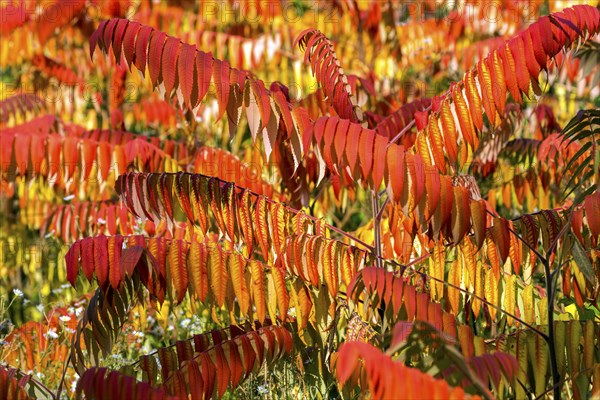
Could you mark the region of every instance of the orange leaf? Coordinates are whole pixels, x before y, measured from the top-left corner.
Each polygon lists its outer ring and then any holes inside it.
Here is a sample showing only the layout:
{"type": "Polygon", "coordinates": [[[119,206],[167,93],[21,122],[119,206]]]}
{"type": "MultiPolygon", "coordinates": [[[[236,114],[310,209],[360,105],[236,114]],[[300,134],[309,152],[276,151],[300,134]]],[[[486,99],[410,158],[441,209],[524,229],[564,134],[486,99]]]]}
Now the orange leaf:
{"type": "Polygon", "coordinates": [[[475,244],[478,251],[484,243],[486,235],[487,220],[486,213],[486,205],[484,200],[479,200],[477,201],[471,201],[470,203],[472,223],[474,235],[475,244]]]}
{"type": "Polygon", "coordinates": [[[216,303],[219,307],[223,306],[227,292],[227,286],[228,278],[226,262],[227,255],[223,253],[220,245],[218,245],[209,249],[209,265],[210,287],[215,298],[216,303]]]}
{"type": "Polygon", "coordinates": [[[255,307],[256,311],[256,319],[262,323],[264,322],[266,315],[266,306],[265,299],[266,293],[264,283],[264,276],[263,265],[259,262],[255,260],[250,260],[250,267],[252,283],[251,290],[253,303],[255,307]]]}
{"type": "MultiPolygon", "coordinates": [[[[517,82],[517,73],[514,59],[512,54],[510,51],[508,44],[507,44],[495,53],[501,57],[504,70],[504,77],[508,88],[511,94],[517,103],[521,103],[522,99],[521,94],[519,90],[519,86],[517,82]]],[[[526,67],[523,72],[525,73],[526,67]]]]}
{"type": "Polygon", "coordinates": [[[498,249],[502,264],[508,258],[510,249],[510,234],[507,221],[503,218],[494,218],[494,223],[491,229],[492,238],[498,249]]]}
{"type": "Polygon", "coordinates": [[[394,143],[388,148],[387,157],[387,167],[388,173],[386,181],[387,185],[388,195],[396,204],[400,201],[404,185],[405,168],[404,163],[404,147],[394,143]]]}
{"type": "Polygon", "coordinates": [[[388,143],[388,139],[382,135],[375,135],[374,154],[372,177],[372,182],[374,190],[379,190],[383,178],[386,162],[386,152],[388,143]]]}
{"type": "Polygon", "coordinates": [[[180,304],[183,300],[188,286],[188,274],[187,261],[188,243],[182,240],[173,240],[170,245],[169,252],[168,267],[175,293],[176,304],[180,304]]]}
{"type": "Polygon", "coordinates": [[[190,272],[192,286],[197,298],[202,302],[206,302],[206,297],[208,293],[208,271],[207,269],[208,253],[204,245],[193,240],[190,245],[188,261],[188,268],[190,272]]]}
{"type": "Polygon", "coordinates": [[[244,315],[246,315],[248,311],[250,298],[245,276],[246,264],[246,260],[239,254],[231,254],[229,261],[229,266],[232,283],[234,291],[240,306],[240,312],[244,315]]]}
{"type": "Polygon", "coordinates": [[[453,189],[454,198],[451,216],[452,224],[452,237],[455,244],[459,244],[469,229],[470,215],[470,207],[468,207],[469,201],[469,193],[463,186],[454,186],[453,189]]]}
{"type": "Polygon", "coordinates": [[[492,80],[490,72],[487,65],[483,59],[477,63],[477,80],[480,86],[482,95],[482,101],[485,112],[492,126],[495,127],[496,125],[496,110],[494,102],[494,94],[493,92],[494,88],[494,84],[492,80]]]}
{"type": "Polygon", "coordinates": [[[359,151],[359,162],[362,174],[364,181],[367,181],[371,174],[372,170],[374,150],[375,138],[375,131],[367,129],[363,129],[360,135],[358,153],[359,151]]]}

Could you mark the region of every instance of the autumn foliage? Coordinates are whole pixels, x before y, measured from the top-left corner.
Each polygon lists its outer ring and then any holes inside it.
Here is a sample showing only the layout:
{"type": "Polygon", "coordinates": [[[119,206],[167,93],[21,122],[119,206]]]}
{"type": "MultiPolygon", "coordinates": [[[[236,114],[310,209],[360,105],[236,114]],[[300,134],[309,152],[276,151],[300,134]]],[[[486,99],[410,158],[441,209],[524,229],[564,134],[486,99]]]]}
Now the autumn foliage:
{"type": "Polygon", "coordinates": [[[274,397],[313,398],[517,398],[542,397],[586,399],[600,395],[600,304],[600,90],[600,12],[597,5],[536,1],[403,3],[372,1],[204,1],[198,2],[13,0],[1,4],[0,159],[2,226],[0,237],[0,398],[87,398],[186,399],[274,397]]]}

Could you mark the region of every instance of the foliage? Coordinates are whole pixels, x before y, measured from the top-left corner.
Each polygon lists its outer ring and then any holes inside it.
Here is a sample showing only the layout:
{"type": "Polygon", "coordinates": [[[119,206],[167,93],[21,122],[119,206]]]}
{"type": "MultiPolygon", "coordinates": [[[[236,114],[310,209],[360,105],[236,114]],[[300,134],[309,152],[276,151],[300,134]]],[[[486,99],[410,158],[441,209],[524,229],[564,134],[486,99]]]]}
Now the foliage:
{"type": "Polygon", "coordinates": [[[553,2],[503,2],[490,19],[488,4],[419,2],[420,13],[394,2],[222,2],[223,9],[212,2],[43,2],[25,0],[3,3],[0,98],[0,158],[2,226],[0,233],[0,398],[221,398],[291,396],[298,398],[517,398],[553,396],[583,399],[600,395],[599,327],[600,259],[600,177],[598,64],[600,10],[592,5],[575,5],[560,11],[553,2]]]}

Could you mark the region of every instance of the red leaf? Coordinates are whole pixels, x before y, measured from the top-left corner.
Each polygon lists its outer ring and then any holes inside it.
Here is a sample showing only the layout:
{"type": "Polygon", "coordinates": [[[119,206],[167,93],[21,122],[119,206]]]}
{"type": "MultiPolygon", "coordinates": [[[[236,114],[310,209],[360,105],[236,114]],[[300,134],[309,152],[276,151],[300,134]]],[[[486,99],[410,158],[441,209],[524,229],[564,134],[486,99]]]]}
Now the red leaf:
{"type": "Polygon", "coordinates": [[[229,86],[229,75],[230,67],[228,62],[214,59],[213,67],[213,80],[215,84],[216,88],[216,94],[219,106],[219,113],[216,120],[220,119],[226,110],[226,107],[228,103],[229,95],[230,91],[229,86]]]}
{"type": "MultiPolygon", "coordinates": [[[[94,31],[90,37],[90,59],[93,59],[93,54],[94,52],[99,39],[104,37],[103,36],[103,32],[105,28],[108,21],[104,20],[99,24],[98,28],[94,31]]],[[[100,44],[101,49],[104,47],[103,42],[101,39],[100,44]]]]}
{"type": "Polygon", "coordinates": [[[322,141],[321,146],[323,154],[323,158],[328,168],[332,171],[334,171],[334,163],[332,159],[333,142],[336,135],[336,131],[337,125],[339,118],[335,117],[329,117],[326,121],[325,128],[324,126],[322,141]]]}
{"type": "Polygon", "coordinates": [[[190,391],[191,399],[194,400],[202,400],[204,391],[204,384],[198,363],[194,360],[189,362],[188,371],[188,379],[190,391]]]}
{"type": "MultiPolygon", "coordinates": [[[[151,80],[153,86],[157,86],[161,73],[163,46],[165,45],[165,40],[167,36],[165,33],[158,31],[153,31],[151,36],[148,54],[148,68],[151,80]]],[[[140,40],[138,37],[138,44],[140,40]]]]}
{"type": "Polygon", "coordinates": [[[123,275],[121,260],[122,247],[123,243],[123,237],[119,235],[114,236],[109,236],[107,239],[107,246],[109,261],[109,280],[110,284],[113,289],[118,289],[120,285],[123,275]]]}
{"type": "Polygon", "coordinates": [[[416,313],[416,294],[415,287],[410,285],[404,285],[404,294],[403,296],[404,300],[404,304],[406,308],[407,314],[407,321],[413,321],[415,317],[416,313]]]}
{"type": "Polygon", "coordinates": [[[216,374],[218,371],[212,361],[208,353],[200,353],[200,362],[202,369],[201,376],[203,377],[205,394],[204,398],[208,399],[213,397],[215,386],[215,382],[216,374]]]}
{"type": "Polygon", "coordinates": [[[234,388],[238,385],[244,373],[244,369],[243,367],[241,358],[238,350],[237,343],[232,341],[229,346],[230,353],[229,356],[229,362],[231,374],[231,387],[234,388]]]}
{"type": "Polygon", "coordinates": [[[586,197],[584,201],[584,205],[586,217],[593,237],[597,237],[600,236],[600,192],[597,192],[586,197]]]}
{"type": "Polygon", "coordinates": [[[135,44],[135,54],[134,63],[143,76],[145,76],[148,48],[150,41],[150,37],[154,30],[148,26],[142,26],[139,31],[135,44]]]}
{"type": "Polygon", "coordinates": [[[348,130],[350,126],[350,120],[339,120],[337,128],[337,133],[334,140],[335,157],[336,163],[341,164],[344,156],[345,150],[346,141],[348,134],[348,130]]]}
{"type": "Polygon", "coordinates": [[[194,69],[196,54],[196,47],[188,44],[183,43],[180,52],[180,56],[178,62],[178,78],[185,104],[191,109],[196,105],[192,105],[190,101],[193,89],[194,81],[194,69]]]}
{"type": "Polygon", "coordinates": [[[67,280],[68,280],[74,288],[75,282],[78,274],[79,268],[79,257],[81,248],[80,241],[76,241],[70,248],[65,257],[66,263],[67,276],[67,280]]]}
{"type": "Polygon", "coordinates": [[[508,257],[510,248],[510,234],[507,221],[503,218],[494,218],[494,222],[491,231],[492,238],[498,249],[501,258],[501,262],[504,263],[508,257]]]}
{"type": "Polygon", "coordinates": [[[240,338],[242,346],[242,349],[244,364],[245,375],[248,376],[253,369],[255,364],[256,359],[256,355],[253,348],[247,335],[241,335],[240,338]]]}
{"type": "Polygon", "coordinates": [[[120,64],[122,50],[122,46],[125,32],[129,23],[129,21],[125,19],[119,19],[116,25],[114,30],[113,49],[113,53],[115,57],[117,64],[120,64]]]}
{"type": "Polygon", "coordinates": [[[163,51],[162,62],[162,66],[161,70],[166,91],[166,96],[170,97],[173,90],[176,84],[177,74],[177,63],[181,43],[180,40],[171,37],[167,37],[163,51]]]}
{"type": "MultiPolygon", "coordinates": [[[[195,57],[196,71],[197,77],[196,77],[198,89],[198,101],[200,102],[205,96],[208,90],[210,83],[212,74],[213,60],[212,54],[208,53],[208,54],[201,51],[197,51],[195,57]]],[[[197,105],[196,103],[194,107],[197,105]]]]}
{"type": "Polygon", "coordinates": [[[144,247],[140,246],[134,246],[122,250],[121,259],[121,271],[128,276],[132,276],[134,269],[138,264],[144,251],[144,247]]]}
{"type": "Polygon", "coordinates": [[[108,239],[105,235],[101,235],[93,239],[95,240],[94,247],[94,254],[93,258],[94,262],[94,270],[100,287],[105,288],[108,281],[109,268],[108,249],[108,239]]]}
{"type": "Polygon", "coordinates": [[[427,125],[428,119],[428,115],[429,117],[428,111],[418,111],[414,113],[414,114],[417,130],[422,131],[427,125]]]}
{"type": "Polygon", "coordinates": [[[140,24],[136,22],[130,21],[125,32],[123,40],[123,52],[130,71],[131,71],[131,66],[136,56],[135,51],[135,41],[141,26],[140,24]]]}
{"type": "Polygon", "coordinates": [[[81,244],[81,258],[82,268],[85,275],[87,279],[91,282],[93,276],[95,260],[94,241],[93,237],[82,239],[81,244]]]}
{"type": "Polygon", "coordinates": [[[223,350],[222,346],[216,346],[214,350],[215,356],[215,363],[217,375],[217,392],[218,398],[222,398],[229,384],[230,378],[230,368],[223,350]]]}
{"type": "Polygon", "coordinates": [[[107,53],[110,48],[112,43],[113,37],[114,29],[119,19],[112,19],[110,20],[109,20],[104,28],[103,35],[104,49],[107,53]]]}

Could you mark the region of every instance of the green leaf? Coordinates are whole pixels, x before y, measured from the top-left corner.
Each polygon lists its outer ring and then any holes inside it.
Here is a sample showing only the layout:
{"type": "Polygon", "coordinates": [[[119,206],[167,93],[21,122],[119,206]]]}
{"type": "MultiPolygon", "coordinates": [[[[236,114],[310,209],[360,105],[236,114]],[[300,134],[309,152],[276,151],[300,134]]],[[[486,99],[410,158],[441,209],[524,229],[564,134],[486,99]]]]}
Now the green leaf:
{"type": "Polygon", "coordinates": [[[573,242],[572,251],[573,257],[579,269],[583,274],[585,278],[589,283],[593,284],[595,281],[595,277],[594,270],[590,261],[585,251],[577,238],[574,238],[573,242]]]}

